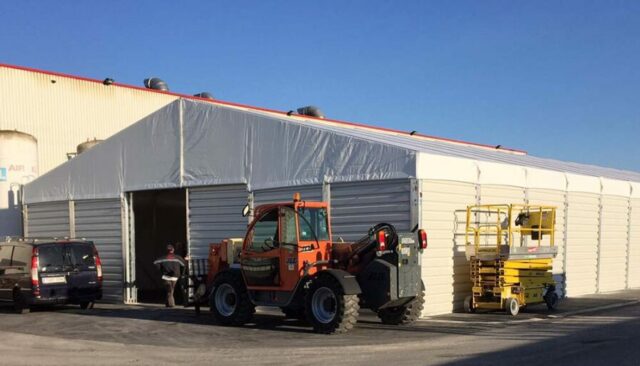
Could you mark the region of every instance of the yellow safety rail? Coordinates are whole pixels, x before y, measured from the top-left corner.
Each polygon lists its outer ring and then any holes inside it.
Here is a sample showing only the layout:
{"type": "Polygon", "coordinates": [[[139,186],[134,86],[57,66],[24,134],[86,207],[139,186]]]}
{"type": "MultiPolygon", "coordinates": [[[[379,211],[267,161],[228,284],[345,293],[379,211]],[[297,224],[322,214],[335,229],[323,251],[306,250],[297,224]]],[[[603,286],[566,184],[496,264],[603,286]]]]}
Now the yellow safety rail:
{"type": "Polygon", "coordinates": [[[467,206],[465,240],[466,244],[471,246],[470,236],[472,236],[476,254],[481,251],[486,254],[491,253],[492,244],[481,245],[481,237],[495,237],[495,253],[498,257],[500,253],[500,247],[503,243],[503,238],[511,248],[514,244],[514,234],[519,234],[522,241],[525,236],[531,237],[538,247],[542,245],[542,241],[545,234],[549,235],[549,246],[554,247],[555,231],[555,207],[551,206],[515,204],[486,204],[467,206]],[[478,216],[484,214],[495,218],[495,222],[482,222],[477,218],[472,220],[472,215],[478,216]]]}

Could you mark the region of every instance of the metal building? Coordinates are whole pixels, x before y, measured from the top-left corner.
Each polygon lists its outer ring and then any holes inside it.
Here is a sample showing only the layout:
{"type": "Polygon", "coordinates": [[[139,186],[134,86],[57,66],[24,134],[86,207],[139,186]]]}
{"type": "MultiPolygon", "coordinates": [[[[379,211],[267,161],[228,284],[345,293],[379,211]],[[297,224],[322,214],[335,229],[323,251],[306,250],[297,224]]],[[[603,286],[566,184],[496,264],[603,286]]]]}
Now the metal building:
{"type": "Polygon", "coordinates": [[[640,287],[640,173],[624,171],[533,157],[517,151],[505,151],[361,126],[221,103],[179,98],[88,151],[25,186],[25,233],[29,236],[73,236],[94,239],[104,260],[106,296],[113,301],[135,302],[153,298],[153,281],[147,272],[149,261],[162,250],[158,240],[182,241],[193,256],[206,256],[208,243],[242,235],[248,222],[239,213],[247,200],[256,204],[290,199],[292,192],[301,192],[304,199],[323,199],[330,202],[334,237],[357,238],[376,222],[387,221],[406,231],[418,223],[430,233],[429,247],[422,256],[423,276],[428,291],[425,315],[451,312],[459,307],[470,289],[460,214],[469,204],[513,202],[554,204],[559,208],[555,235],[560,254],[553,265],[559,292],[568,296],[640,287]]]}
{"type": "Polygon", "coordinates": [[[110,136],[178,98],[175,94],[153,91],[146,89],[107,83],[97,80],[10,65],[0,64],[0,130],[16,130],[30,134],[38,140],[39,174],[45,173],[67,160],[67,153],[74,153],[78,144],[94,138],[103,139],[110,136]]]}

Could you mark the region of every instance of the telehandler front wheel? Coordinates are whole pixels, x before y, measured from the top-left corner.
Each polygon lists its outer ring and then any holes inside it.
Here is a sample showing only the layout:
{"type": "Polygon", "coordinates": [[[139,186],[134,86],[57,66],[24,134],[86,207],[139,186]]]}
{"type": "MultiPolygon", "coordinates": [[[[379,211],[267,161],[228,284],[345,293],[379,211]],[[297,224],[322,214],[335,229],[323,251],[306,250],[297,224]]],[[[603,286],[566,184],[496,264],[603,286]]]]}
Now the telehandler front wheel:
{"type": "Polygon", "coordinates": [[[244,283],[242,277],[238,274],[228,273],[221,273],[213,282],[213,289],[210,299],[210,310],[216,321],[223,325],[233,325],[237,326],[242,325],[250,321],[255,311],[255,307],[250,300],[244,283]]]}
{"type": "Polygon", "coordinates": [[[425,299],[425,288],[423,283],[421,281],[421,290],[415,298],[407,304],[403,306],[382,309],[378,311],[378,316],[381,320],[383,324],[394,325],[405,325],[410,324],[418,320],[424,307],[425,299]]]}
{"type": "Polygon", "coordinates": [[[305,311],[308,320],[312,325],[315,332],[324,334],[345,333],[352,329],[355,325],[357,321],[359,309],[359,300],[357,295],[346,295],[340,283],[332,275],[320,275],[317,279],[313,280],[305,299],[305,311]]]}

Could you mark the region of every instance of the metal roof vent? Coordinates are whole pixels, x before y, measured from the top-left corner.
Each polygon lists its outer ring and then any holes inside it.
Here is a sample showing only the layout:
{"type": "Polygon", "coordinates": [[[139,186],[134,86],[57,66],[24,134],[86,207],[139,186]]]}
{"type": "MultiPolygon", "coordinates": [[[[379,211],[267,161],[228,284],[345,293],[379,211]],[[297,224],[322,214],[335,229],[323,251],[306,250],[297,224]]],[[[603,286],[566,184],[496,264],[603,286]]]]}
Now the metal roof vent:
{"type": "Polygon", "coordinates": [[[215,99],[213,95],[211,93],[207,92],[203,92],[193,95],[196,97],[213,100],[215,99]]]}
{"type": "Polygon", "coordinates": [[[159,90],[164,91],[169,91],[169,87],[168,87],[167,83],[159,78],[153,77],[145,79],[144,80],[144,86],[149,89],[159,90]]]}
{"type": "Polygon", "coordinates": [[[324,119],[325,117],[324,113],[317,107],[312,105],[303,107],[297,109],[298,114],[303,115],[315,117],[324,119]]]}

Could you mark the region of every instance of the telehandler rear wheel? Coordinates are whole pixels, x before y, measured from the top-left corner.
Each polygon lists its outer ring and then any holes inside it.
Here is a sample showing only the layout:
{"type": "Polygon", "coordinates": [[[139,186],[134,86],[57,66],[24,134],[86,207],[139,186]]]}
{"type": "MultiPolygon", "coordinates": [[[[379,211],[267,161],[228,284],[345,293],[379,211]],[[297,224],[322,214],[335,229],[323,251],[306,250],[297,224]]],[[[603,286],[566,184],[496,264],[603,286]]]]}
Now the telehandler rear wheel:
{"type": "Polygon", "coordinates": [[[216,321],[223,325],[233,325],[237,326],[242,325],[250,321],[255,311],[255,307],[249,298],[245,285],[241,276],[230,272],[226,272],[220,274],[213,282],[213,291],[210,298],[210,310],[216,321]]]}
{"type": "Polygon", "coordinates": [[[384,324],[393,325],[406,325],[414,322],[419,318],[424,307],[425,299],[425,288],[423,283],[421,281],[421,290],[415,298],[407,304],[400,307],[386,308],[378,311],[378,316],[384,324]]]}
{"type": "Polygon", "coordinates": [[[357,321],[359,309],[359,300],[357,295],[346,295],[340,283],[332,275],[321,275],[312,282],[305,299],[305,311],[308,320],[313,326],[315,332],[326,334],[345,333],[354,328],[357,321]]]}

